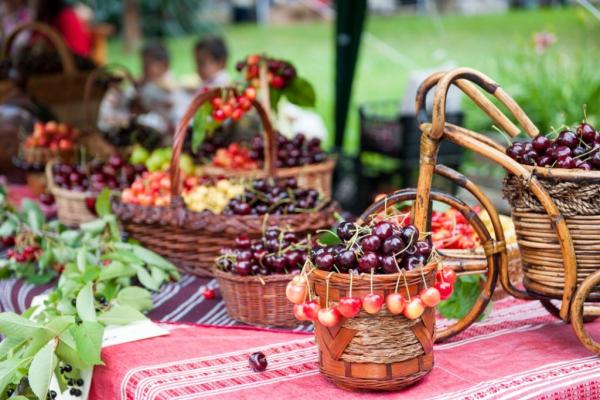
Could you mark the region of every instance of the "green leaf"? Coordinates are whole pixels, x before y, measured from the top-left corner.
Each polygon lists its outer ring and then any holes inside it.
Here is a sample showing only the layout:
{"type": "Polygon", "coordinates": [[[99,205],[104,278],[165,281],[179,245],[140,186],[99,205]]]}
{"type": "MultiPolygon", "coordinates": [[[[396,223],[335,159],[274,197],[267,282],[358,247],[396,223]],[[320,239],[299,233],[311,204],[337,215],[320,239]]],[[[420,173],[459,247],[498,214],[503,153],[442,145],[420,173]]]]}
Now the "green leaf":
{"type": "Polygon", "coordinates": [[[119,305],[132,307],[140,311],[147,311],[152,309],[153,303],[152,298],[150,292],[145,289],[133,286],[122,289],[117,295],[116,300],[119,305]]]}
{"type": "Polygon", "coordinates": [[[176,270],[175,266],[164,258],[156,253],[149,250],[141,246],[137,245],[127,244],[121,243],[117,245],[124,245],[128,247],[134,254],[147,264],[152,265],[167,271],[176,270]]]}
{"type": "Polygon", "coordinates": [[[95,265],[89,264],[88,264],[83,274],[82,278],[85,283],[88,283],[93,281],[97,279],[98,278],[101,271],[101,268],[95,265]]]}
{"type": "Polygon", "coordinates": [[[154,281],[157,282],[160,286],[160,283],[165,282],[168,280],[168,276],[164,271],[159,268],[154,266],[150,266],[149,268],[151,272],[151,275],[154,281]]]}
{"type": "Polygon", "coordinates": [[[76,230],[67,230],[60,233],[60,239],[66,244],[70,246],[75,245],[81,236],[81,232],[80,232],[76,230]]]}
{"type": "Polygon", "coordinates": [[[11,383],[14,378],[17,371],[22,365],[29,361],[29,359],[23,360],[9,359],[0,363],[0,393],[5,393],[7,385],[11,383]]]}
{"type": "Polygon", "coordinates": [[[131,251],[123,250],[118,250],[118,251],[105,254],[100,258],[103,260],[116,260],[126,264],[141,264],[143,261],[138,257],[134,255],[131,251]]]}
{"type": "Polygon", "coordinates": [[[292,80],[288,86],[283,90],[283,93],[290,102],[297,105],[301,107],[314,107],[316,102],[316,94],[314,88],[310,82],[305,79],[298,76],[292,80]]]}
{"type": "Polygon", "coordinates": [[[76,348],[80,358],[87,366],[98,365],[103,365],[100,355],[104,329],[103,325],[97,322],[85,321],[78,325],[74,325],[70,330],[76,344],[76,348]]]}
{"type": "Polygon", "coordinates": [[[127,306],[114,305],[110,310],[103,313],[98,316],[98,320],[103,323],[107,325],[125,325],[135,321],[145,320],[146,318],[144,315],[134,308],[127,306]]]}
{"type": "Polygon", "coordinates": [[[13,235],[15,231],[15,224],[14,222],[10,220],[6,220],[0,227],[0,237],[8,237],[13,235]]]}
{"type": "Polygon", "coordinates": [[[284,93],[283,90],[274,88],[270,86],[269,89],[269,98],[271,105],[271,106],[276,112],[278,109],[278,105],[284,93]]]}
{"type": "Polygon", "coordinates": [[[27,276],[27,282],[31,283],[35,285],[40,285],[45,284],[51,281],[56,275],[56,274],[53,270],[49,270],[45,272],[40,274],[30,275],[27,276]]]}
{"type": "Polygon", "coordinates": [[[80,224],[80,228],[82,231],[94,234],[98,234],[102,232],[104,229],[106,225],[106,221],[102,219],[97,219],[95,220],[80,224]]]}
{"type": "Polygon", "coordinates": [[[192,138],[192,151],[195,153],[204,139],[207,125],[207,121],[212,109],[211,103],[206,102],[199,108],[194,117],[192,128],[193,129],[192,138]]]}
{"type": "Polygon", "coordinates": [[[107,222],[111,235],[112,240],[115,241],[120,241],[122,236],[118,226],[118,224],[115,216],[111,214],[107,215],[106,215],[102,218],[107,222]]]}
{"type": "Polygon", "coordinates": [[[12,337],[8,337],[0,342],[0,358],[4,358],[9,352],[13,351],[24,344],[27,340],[26,338],[12,337]]]}
{"type": "Polygon", "coordinates": [[[84,286],[78,294],[76,300],[76,309],[78,314],[82,321],[89,321],[93,322],[96,321],[96,314],[94,302],[94,298],[92,286],[92,283],[88,283],[88,284],[84,286]]]}
{"type": "Polygon", "coordinates": [[[25,199],[22,203],[22,209],[27,218],[27,223],[32,229],[37,231],[40,230],[44,223],[45,219],[44,215],[37,203],[29,199],[25,199]]]}
{"type": "Polygon", "coordinates": [[[84,246],[78,250],[77,257],[76,262],[77,260],[77,266],[80,272],[84,272],[86,268],[87,264],[87,250],[84,246]]]}
{"type": "Polygon", "coordinates": [[[110,189],[104,188],[96,198],[95,207],[96,214],[101,217],[103,217],[111,213],[111,205],[110,201],[111,193],[110,189]]]}
{"type": "Polygon", "coordinates": [[[40,399],[45,399],[47,394],[50,383],[57,361],[54,351],[54,341],[50,341],[47,345],[42,348],[34,357],[29,368],[28,378],[30,387],[36,396],[40,399]]]}
{"type": "Polygon", "coordinates": [[[43,328],[33,321],[24,318],[12,312],[5,312],[0,314],[0,333],[8,337],[26,338],[32,336],[43,328]]]}
{"type": "Polygon", "coordinates": [[[48,241],[46,244],[43,248],[42,254],[38,261],[38,265],[41,270],[44,270],[50,266],[53,260],[53,251],[51,246],[48,241]]]}
{"type": "Polygon", "coordinates": [[[107,266],[101,269],[99,276],[99,281],[104,281],[116,278],[123,277],[130,277],[136,275],[136,271],[129,265],[124,264],[118,261],[113,261],[107,266]]]}
{"type": "Polygon", "coordinates": [[[150,274],[144,267],[137,265],[133,265],[133,268],[136,270],[138,279],[143,286],[151,290],[156,291],[160,288],[160,282],[155,281],[150,274]]]}
{"type": "Polygon", "coordinates": [[[56,353],[60,359],[70,364],[76,368],[84,368],[89,366],[81,359],[78,353],[76,342],[73,336],[70,331],[65,331],[60,335],[59,339],[59,343],[56,349],[56,353]]]}

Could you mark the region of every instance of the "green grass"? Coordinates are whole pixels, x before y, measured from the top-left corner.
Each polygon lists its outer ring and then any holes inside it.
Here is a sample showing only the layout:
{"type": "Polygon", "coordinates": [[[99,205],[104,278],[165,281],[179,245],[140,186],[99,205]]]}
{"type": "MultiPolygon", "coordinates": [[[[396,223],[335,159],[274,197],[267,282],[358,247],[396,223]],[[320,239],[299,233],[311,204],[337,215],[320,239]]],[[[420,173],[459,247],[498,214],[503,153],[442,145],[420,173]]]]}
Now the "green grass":
{"type": "MultiPolygon", "coordinates": [[[[591,18],[584,10],[574,8],[512,12],[505,14],[478,16],[458,16],[452,15],[440,17],[412,16],[368,17],[367,24],[356,75],[345,146],[347,150],[355,151],[357,143],[357,106],[364,102],[389,99],[401,99],[409,72],[417,68],[435,68],[447,62],[479,69],[493,77],[499,60],[530,46],[533,33],[544,29],[556,34],[558,41],[555,46],[564,54],[582,52],[597,60],[600,56],[600,41],[592,39],[600,36],[600,22],[591,18]],[[376,44],[382,42],[394,49],[393,53],[376,44]]],[[[293,61],[301,74],[314,83],[317,88],[318,98],[317,110],[324,118],[329,129],[333,130],[334,74],[334,23],[307,23],[287,26],[225,26],[222,33],[227,39],[232,56],[230,68],[233,69],[234,62],[249,53],[264,52],[293,61]]],[[[177,75],[195,73],[191,50],[196,37],[179,37],[167,41],[173,58],[172,67],[177,75]]],[[[137,55],[124,55],[119,41],[113,41],[109,49],[109,60],[122,62],[138,73],[140,64],[137,55]]]]}

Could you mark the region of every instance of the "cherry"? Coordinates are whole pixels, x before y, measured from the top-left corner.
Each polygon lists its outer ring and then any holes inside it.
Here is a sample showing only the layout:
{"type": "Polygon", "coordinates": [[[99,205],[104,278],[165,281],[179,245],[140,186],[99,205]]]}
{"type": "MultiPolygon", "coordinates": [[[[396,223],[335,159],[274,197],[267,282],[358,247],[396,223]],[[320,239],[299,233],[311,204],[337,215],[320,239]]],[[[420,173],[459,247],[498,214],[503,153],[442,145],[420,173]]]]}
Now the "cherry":
{"type": "Polygon", "coordinates": [[[298,275],[293,278],[286,286],[286,296],[289,301],[295,304],[302,304],[306,296],[307,290],[307,284],[306,279],[302,276],[298,275]]]}
{"type": "Polygon", "coordinates": [[[298,239],[297,235],[293,232],[285,232],[283,236],[283,239],[291,243],[295,243],[299,240],[298,239]]]}
{"type": "Polygon", "coordinates": [[[582,155],[588,151],[584,148],[580,146],[578,146],[573,149],[572,154],[573,157],[578,157],[582,155]]]}
{"type": "Polygon", "coordinates": [[[395,235],[388,237],[383,243],[382,249],[385,254],[394,254],[399,252],[404,249],[405,245],[403,241],[400,237],[399,235],[395,235]]]}
{"type": "Polygon", "coordinates": [[[592,170],[592,167],[590,163],[588,162],[583,162],[577,167],[580,169],[588,171],[592,170]]]}
{"type": "Polygon", "coordinates": [[[376,224],[373,229],[373,233],[380,239],[383,241],[390,237],[393,233],[393,229],[392,225],[388,222],[383,221],[376,224]]]}
{"type": "Polygon", "coordinates": [[[374,252],[378,250],[381,244],[381,239],[377,236],[373,234],[371,234],[363,238],[361,242],[361,246],[364,251],[370,252],[374,252]]]}
{"type": "Polygon", "coordinates": [[[554,161],[551,157],[547,156],[543,156],[538,159],[537,164],[538,165],[542,167],[548,167],[552,165],[554,161]]]}
{"type": "Polygon", "coordinates": [[[311,300],[309,301],[304,303],[303,308],[304,314],[307,318],[307,319],[312,321],[316,321],[318,317],[318,312],[321,308],[319,304],[316,300],[311,300]]]}
{"type": "Polygon", "coordinates": [[[227,118],[223,110],[219,109],[215,109],[211,114],[212,117],[215,121],[220,122],[224,121],[227,118]]]}
{"type": "Polygon", "coordinates": [[[363,299],[363,308],[367,313],[372,314],[377,314],[381,309],[383,302],[383,298],[381,295],[374,293],[368,293],[363,299]]]}
{"type": "Polygon", "coordinates": [[[214,290],[209,288],[206,288],[202,293],[204,298],[208,300],[213,299],[215,299],[216,295],[214,290]]]}
{"type": "Polygon", "coordinates": [[[410,224],[404,227],[400,235],[404,243],[409,246],[413,244],[416,240],[418,240],[419,235],[419,231],[418,230],[414,225],[410,224]]]}
{"type": "Polygon", "coordinates": [[[435,287],[430,287],[430,288],[422,290],[419,296],[425,305],[430,307],[434,307],[439,303],[441,299],[441,295],[438,289],[434,288],[435,287]]]}
{"type": "Polygon", "coordinates": [[[270,239],[278,239],[281,232],[279,229],[275,228],[271,228],[265,232],[265,238],[270,239]]]}
{"type": "Polygon", "coordinates": [[[275,255],[270,257],[270,266],[272,270],[276,272],[281,273],[285,272],[286,262],[285,258],[283,256],[275,255]]]}
{"type": "Polygon", "coordinates": [[[335,257],[335,264],[341,269],[346,271],[350,269],[355,268],[356,264],[356,256],[353,250],[345,250],[338,253],[335,257]]]}
{"type": "Polygon", "coordinates": [[[427,241],[419,241],[415,244],[419,254],[427,260],[430,256],[432,251],[432,245],[427,241]]]}
{"type": "Polygon", "coordinates": [[[337,308],[331,307],[326,308],[318,310],[318,320],[323,326],[330,327],[334,327],[339,324],[341,319],[341,315],[337,308]]]}
{"type": "Polygon", "coordinates": [[[247,276],[251,274],[251,263],[248,261],[239,261],[234,265],[234,269],[235,273],[241,276],[247,276]]]}
{"type": "Polygon", "coordinates": [[[402,295],[398,293],[390,293],[386,298],[386,306],[389,312],[393,314],[401,314],[404,310],[406,305],[406,301],[402,295]]]}
{"type": "Polygon", "coordinates": [[[238,252],[236,257],[237,261],[250,261],[253,259],[253,255],[252,251],[247,249],[248,250],[242,250],[238,252]]]}
{"type": "Polygon", "coordinates": [[[597,134],[594,128],[589,124],[585,122],[582,122],[577,128],[576,133],[582,138],[585,143],[590,144],[596,140],[597,134]]]}
{"type": "Polygon", "coordinates": [[[293,307],[293,312],[296,319],[300,321],[305,321],[309,320],[305,313],[304,312],[304,303],[300,304],[295,304],[293,307]]]}
{"type": "Polygon", "coordinates": [[[381,258],[380,264],[384,272],[389,274],[399,272],[399,265],[396,260],[395,256],[391,255],[386,255],[381,258]]]}
{"type": "Polygon", "coordinates": [[[237,249],[249,249],[251,246],[251,242],[248,236],[246,235],[241,235],[235,238],[235,245],[237,249]]]}
{"type": "Polygon", "coordinates": [[[263,353],[259,352],[254,352],[249,358],[249,365],[251,369],[255,372],[261,372],[265,370],[266,370],[268,363],[266,357],[263,353]]]}
{"type": "Polygon", "coordinates": [[[439,292],[440,294],[440,300],[444,300],[448,299],[451,295],[453,290],[453,285],[449,282],[436,282],[435,287],[439,292]]]}
{"type": "Polygon", "coordinates": [[[302,253],[297,250],[293,250],[295,251],[290,251],[285,253],[284,256],[287,266],[291,268],[295,268],[301,266],[300,262],[302,258],[302,253]]]}
{"type": "Polygon", "coordinates": [[[555,157],[558,159],[573,155],[572,154],[572,149],[566,146],[560,146],[556,148],[556,153],[555,157]]]}
{"type": "Polygon", "coordinates": [[[359,259],[358,266],[359,271],[364,273],[368,273],[372,270],[376,270],[379,266],[379,261],[376,253],[370,252],[365,252],[361,258],[359,259]]]}
{"type": "Polygon", "coordinates": [[[600,152],[595,152],[590,161],[593,167],[600,169],[600,152]]]}
{"type": "Polygon", "coordinates": [[[349,240],[352,238],[356,231],[356,227],[353,223],[349,222],[343,222],[338,226],[337,231],[338,237],[343,240],[349,240]]]}
{"type": "Polygon", "coordinates": [[[545,136],[541,135],[537,135],[532,141],[532,146],[535,151],[539,154],[544,154],[551,144],[551,141],[545,136]]]}
{"type": "Polygon", "coordinates": [[[404,316],[409,319],[413,320],[419,318],[423,313],[425,309],[425,306],[422,300],[418,297],[413,297],[411,301],[407,304],[404,310],[404,316]]]}
{"type": "Polygon", "coordinates": [[[423,256],[419,255],[406,255],[402,260],[401,264],[401,268],[402,268],[408,271],[412,270],[424,264],[425,260],[423,256]]]}
{"type": "Polygon", "coordinates": [[[96,198],[92,196],[88,196],[87,198],[86,196],[84,202],[85,200],[86,208],[94,215],[96,215],[95,204],[96,206],[96,198]]]}
{"type": "Polygon", "coordinates": [[[448,282],[453,285],[456,281],[457,276],[455,271],[451,268],[447,267],[436,273],[436,281],[441,282],[448,282]]]}
{"type": "Polygon", "coordinates": [[[559,158],[556,164],[556,167],[561,168],[570,169],[575,167],[575,162],[573,158],[569,156],[564,156],[566,157],[559,158]]]}
{"type": "Polygon", "coordinates": [[[566,146],[570,148],[574,148],[579,142],[578,138],[577,138],[576,134],[571,131],[567,130],[563,130],[558,136],[556,140],[557,143],[561,146],[566,146]]]}
{"type": "Polygon", "coordinates": [[[355,297],[342,297],[339,301],[337,308],[341,315],[347,318],[351,318],[359,314],[362,306],[362,302],[359,298],[355,297]]]}
{"type": "Polygon", "coordinates": [[[332,270],[334,265],[334,257],[332,254],[328,253],[321,253],[316,256],[314,261],[316,266],[320,269],[328,271],[332,270]]]}

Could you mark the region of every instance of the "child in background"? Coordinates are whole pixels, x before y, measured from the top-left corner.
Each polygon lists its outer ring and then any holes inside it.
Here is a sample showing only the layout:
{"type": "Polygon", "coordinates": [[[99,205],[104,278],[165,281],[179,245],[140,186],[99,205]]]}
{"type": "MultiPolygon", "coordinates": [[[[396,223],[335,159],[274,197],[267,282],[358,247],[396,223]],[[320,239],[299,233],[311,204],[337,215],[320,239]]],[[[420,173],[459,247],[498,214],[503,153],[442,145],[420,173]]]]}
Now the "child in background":
{"type": "Polygon", "coordinates": [[[228,59],[228,51],[225,43],[222,38],[214,36],[206,36],[198,41],[195,46],[195,58],[198,74],[202,80],[202,88],[210,88],[218,86],[225,86],[230,84],[230,77],[226,71],[226,67],[228,59]]]}

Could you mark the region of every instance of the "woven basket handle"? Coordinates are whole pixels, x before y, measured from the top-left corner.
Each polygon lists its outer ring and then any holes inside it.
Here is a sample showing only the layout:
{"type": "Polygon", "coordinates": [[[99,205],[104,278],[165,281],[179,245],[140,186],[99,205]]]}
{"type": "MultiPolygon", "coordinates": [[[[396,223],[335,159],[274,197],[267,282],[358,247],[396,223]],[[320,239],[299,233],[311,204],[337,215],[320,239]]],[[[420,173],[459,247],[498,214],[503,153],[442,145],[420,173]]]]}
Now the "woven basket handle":
{"type": "MultiPolygon", "coordinates": [[[[189,126],[197,111],[204,103],[222,95],[223,91],[230,91],[231,94],[236,95],[237,89],[230,87],[212,89],[208,91],[200,91],[195,95],[182,118],[178,124],[174,138],[173,147],[173,151],[170,168],[172,186],[171,187],[172,202],[180,195],[182,186],[181,173],[179,161],[189,126]]],[[[267,113],[263,106],[257,100],[251,100],[252,105],[256,110],[260,118],[263,127],[264,143],[264,169],[268,177],[275,177],[276,173],[275,162],[276,140],[275,133],[267,113]]]]}
{"type": "Polygon", "coordinates": [[[419,87],[416,98],[416,112],[419,123],[429,122],[426,110],[426,98],[429,91],[436,85],[434,100],[431,137],[437,139],[441,138],[446,121],[446,97],[451,85],[455,85],[463,92],[474,101],[477,106],[481,109],[496,123],[513,138],[520,133],[520,129],[479,90],[478,86],[498,99],[514,116],[530,137],[536,136],[539,132],[537,128],[516,102],[493,80],[481,72],[468,68],[458,68],[446,73],[442,72],[431,75],[419,87]]]}
{"type": "Polygon", "coordinates": [[[111,70],[118,70],[123,73],[125,80],[131,83],[133,88],[137,91],[137,85],[135,79],[127,68],[120,64],[111,64],[97,68],[90,72],[86,80],[84,88],[83,104],[85,116],[85,122],[89,130],[94,130],[96,122],[92,120],[91,99],[94,86],[97,80],[102,77],[111,77],[111,70]]]}
{"type": "Polygon", "coordinates": [[[12,46],[19,33],[29,30],[40,33],[47,37],[54,47],[59,55],[64,73],[70,75],[77,73],[77,69],[72,55],[58,32],[47,24],[36,22],[29,22],[17,26],[7,37],[3,46],[2,53],[5,58],[9,57],[12,46]]]}

